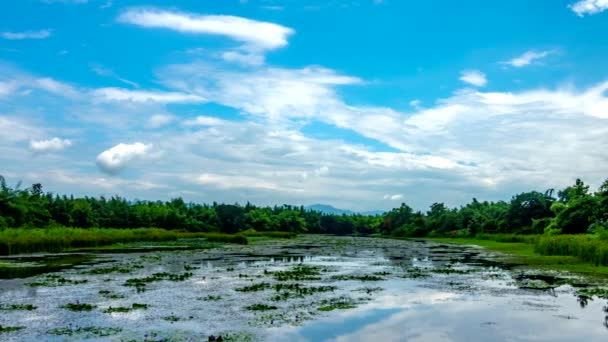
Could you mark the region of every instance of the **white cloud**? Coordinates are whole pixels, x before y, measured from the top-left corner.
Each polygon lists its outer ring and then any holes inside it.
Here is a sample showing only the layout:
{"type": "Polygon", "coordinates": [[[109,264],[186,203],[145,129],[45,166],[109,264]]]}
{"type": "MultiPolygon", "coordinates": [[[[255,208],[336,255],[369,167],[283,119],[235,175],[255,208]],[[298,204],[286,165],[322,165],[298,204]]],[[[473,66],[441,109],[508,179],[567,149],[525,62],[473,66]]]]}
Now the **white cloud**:
{"type": "Polygon", "coordinates": [[[127,144],[121,143],[101,153],[97,157],[96,162],[100,169],[105,172],[111,174],[115,174],[122,170],[133,160],[142,158],[148,155],[152,147],[152,145],[137,142],[132,144],[127,144]]]}
{"type": "Polygon", "coordinates": [[[78,91],[72,86],[62,82],[55,80],[51,78],[39,78],[34,80],[33,86],[51,93],[68,97],[73,97],[78,95],[78,91]]]}
{"type": "Polygon", "coordinates": [[[600,13],[608,9],[608,0],[582,0],[577,2],[570,5],[570,9],[578,15],[582,17],[586,14],[591,15],[595,14],[600,13]]]}
{"type": "Polygon", "coordinates": [[[388,200],[394,201],[401,200],[404,198],[403,194],[395,194],[393,195],[387,194],[383,196],[383,199],[388,200]]]}
{"type": "Polygon", "coordinates": [[[552,51],[542,51],[538,52],[534,51],[527,51],[521,55],[512,59],[501,63],[506,64],[516,67],[523,67],[528,65],[532,63],[536,60],[544,58],[553,53],[552,51]]]}
{"type": "Polygon", "coordinates": [[[31,140],[29,146],[32,151],[40,153],[53,152],[57,152],[63,150],[68,147],[72,145],[71,141],[67,139],[63,139],[56,137],[46,140],[31,140]]]}
{"type": "Polygon", "coordinates": [[[287,37],[295,32],[290,28],[272,23],[253,20],[240,17],[224,15],[204,15],[147,8],[131,8],[122,12],[118,17],[118,21],[149,28],[165,28],[185,33],[218,35],[227,36],[255,48],[266,50],[279,48],[287,45],[287,37]]]}
{"type": "Polygon", "coordinates": [[[14,40],[37,39],[44,39],[49,37],[53,34],[51,30],[46,29],[44,30],[33,31],[13,32],[8,31],[0,32],[0,37],[9,40],[14,40]]]}
{"type": "Polygon", "coordinates": [[[97,74],[101,76],[114,78],[115,79],[121,82],[136,88],[139,88],[140,86],[139,84],[130,80],[124,78],[118,75],[117,73],[110,69],[104,67],[100,65],[92,65],[92,70],[97,74]]]}
{"type": "Polygon", "coordinates": [[[222,53],[222,59],[228,62],[232,62],[244,65],[255,66],[263,65],[265,60],[264,55],[256,52],[248,52],[230,51],[222,53]]]}
{"type": "Polygon", "coordinates": [[[139,103],[147,102],[170,103],[196,103],[205,102],[205,99],[201,96],[176,92],[150,91],[131,90],[119,88],[101,88],[93,91],[92,93],[95,98],[100,101],[125,101],[139,103]]]}
{"type": "Polygon", "coordinates": [[[224,123],[224,120],[215,117],[205,116],[198,116],[192,120],[188,120],[184,122],[185,127],[186,126],[211,126],[218,125],[224,123]]]}
{"type": "Polygon", "coordinates": [[[159,128],[167,125],[174,121],[175,121],[175,117],[173,115],[163,114],[156,114],[151,116],[148,120],[146,124],[146,127],[151,128],[159,128]]]}
{"type": "Polygon", "coordinates": [[[459,79],[464,82],[470,84],[474,86],[481,87],[485,86],[487,83],[486,75],[480,71],[476,70],[466,70],[461,72],[461,76],[459,79]]]}

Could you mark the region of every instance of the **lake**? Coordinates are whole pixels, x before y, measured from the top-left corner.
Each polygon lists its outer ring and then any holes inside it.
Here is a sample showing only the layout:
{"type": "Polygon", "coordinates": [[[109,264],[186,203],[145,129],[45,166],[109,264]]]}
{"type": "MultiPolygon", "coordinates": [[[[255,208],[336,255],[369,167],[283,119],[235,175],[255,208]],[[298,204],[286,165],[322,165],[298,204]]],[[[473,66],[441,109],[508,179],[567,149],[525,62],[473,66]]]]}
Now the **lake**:
{"type": "Polygon", "coordinates": [[[561,273],[542,272],[510,265],[485,250],[471,246],[459,246],[429,242],[350,237],[305,236],[289,240],[262,240],[246,246],[228,245],[194,249],[160,250],[156,247],[105,251],[11,257],[0,258],[0,325],[6,330],[0,334],[2,341],[63,341],[67,340],[132,341],[207,341],[210,335],[221,336],[224,341],[566,341],[608,341],[608,304],[606,300],[580,293],[591,283],[602,285],[603,279],[589,280],[561,273]]]}

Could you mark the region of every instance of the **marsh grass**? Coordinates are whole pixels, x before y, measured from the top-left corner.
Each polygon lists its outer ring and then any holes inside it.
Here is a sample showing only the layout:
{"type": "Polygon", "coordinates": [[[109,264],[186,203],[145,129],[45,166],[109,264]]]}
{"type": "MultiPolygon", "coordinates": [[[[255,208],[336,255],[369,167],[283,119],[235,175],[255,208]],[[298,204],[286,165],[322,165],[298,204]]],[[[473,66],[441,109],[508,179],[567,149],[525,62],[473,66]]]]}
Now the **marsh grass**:
{"type": "Polygon", "coordinates": [[[291,239],[297,237],[297,234],[292,232],[278,231],[258,231],[251,229],[239,233],[247,237],[262,237],[266,238],[285,239],[291,239]]]}
{"type": "Polygon", "coordinates": [[[385,278],[375,275],[340,275],[338,276],[334,276],[333,278],[334,280],[343,281],[351,280],[364,281],[381,281],[385,280],[385,278]]]}
{"type": "Polygon", "coordinates": [[[57,228],[10,228],[0,230],[0,255],[9,255],[25,253],[46,252],[60,252],[67,249],[99,247],[122,243],[145,241],[171,241],[190,238],[204,238],[210,242],[234,243],[239,244],[247,244],[248,240],[245,236],[237,234],[205,233],[197,233],[151,228],[127,229],[91,228],[87,229],[55,227],[57,228]]]}
{"type": "Polygon", "coordinates": [[[597,266],[608,266],[608,241],[600,239],[595,236],[589,235],[560,235],[556,236],[544,236],[538,240],[535,247],[535,251],[542,255],[553,256],[553,255],[562,256],[573,256],[597,266]]]}
{"type": "Polygon", "coordinates": [[[197,300],[206,301],[219,301],[223,298],[220,296],[213,296],[209,295],[209,296],[202,297],[198,297],[197,300]]]}

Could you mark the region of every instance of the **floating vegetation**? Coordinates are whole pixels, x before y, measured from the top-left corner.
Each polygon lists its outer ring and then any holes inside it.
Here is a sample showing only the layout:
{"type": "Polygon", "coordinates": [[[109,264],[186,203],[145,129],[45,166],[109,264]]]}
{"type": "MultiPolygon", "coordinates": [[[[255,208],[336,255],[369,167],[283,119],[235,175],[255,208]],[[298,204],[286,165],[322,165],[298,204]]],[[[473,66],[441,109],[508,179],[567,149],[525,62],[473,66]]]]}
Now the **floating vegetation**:
{"type": "Polygon", "coordinates": [[[334,304],[326,306],[320,307],[316,310],[328,312],[326,311],[340,310],[351,309],[356,308],[356,306],[348,304],[334,304]]]}
{"type": "Polygon", "coordinates": [[[608,289],[604,288],[585,288],[577,290],[576,294],[579,296],[592,297],[594,296],[603,299],[608,299],[608,289]]]}
{"type": "Polygon", "coordinates": [[[198,297],[197,300],[208,301],[218,301],[222,299],[222,297],[220,296],[214,296],[208,295],[210,296],[202,297],[198,297]]]}
{"type": "Polygon", "coordinates": [[[375,275],[341,275],[333,277],[334,280],[343,281],[349,280],[366,281],[381,281],[385,280],[385,278],[375,275]]]}
{"type": "MultiPolygon", "coordinates": [[[[172,323],[180,321],[186,320],[186,318],[180,317],[173,314],[161,318],[164,320],[168,321],[172,323]]],[[[195,317],[191,316],[187,319],[192,319],[195,317]]]]}
{"type": "Polygon", "coordinates": [[[265,311],[276,310],[279,308],[275,306],[271,306],[263,304],[254,304],[256,305],[252,305],[245,307],[246,310],[255,311],[265,311]]]}
{"type": "Polygon", "coordinates": [[[17,331],[24,329],[26,328],[23,326],[4,326],[0,325],[0,333],[5,333],[17,331]]]}
{"type": "Polygon", "coordinates": [[[126,313],[131,311],[138,310],[146,309],[150,306],[147,304],[145,304],[133,303],[131,307],[108,307],[110,308],[104,310],[103,312],[106,313],[126,313]]]}
{"type": "Polygon", "coordinates": [[[456,269],[449,267],[445,267],[447,268],[439,269],[431,269],[428,271],[433,273],[440,274],[445,274],[449,275],[454,274],[469,274],[475,271],[470,269],[464,270],[460,269],[456,269]]]}
{"type": "Polygon", "coordinates": [[[377,292],[383,291],[384,289],[380,287],[364,287],[362,288],[361,288],[353,290],[353,292],[363,292],[369,295],[371,295],[377,292]]]}
{"type": "Polygon", "coordinates": [[[74,285],[83,284],[89,281],[85,279],[80,280],[68,279],[61,276],[55,275],[46,275],[40,280],[35,282],[27,283],[26,285],[34,287],[43,287],[41,286],[50,287],[54,287],[68,285],[74,285]]]}
{"type": "Polygon", "coordinates": [[[289,270],[272,272],[265,270],[263,274],[270,274],[274,276],[277,281],[303,281],[320,280],[320,273],[327,270],[320,267],[305,265],[298,265],[289,270]]]}
{"type": "Polygon", "coordinates": [[[62,328],[58,328],[49,330],[48,333],[54,335],[60,335],[69,336],[80,335],[85,338],[100,337],[105,337],[114,335],[119,333],[123,330],[121,328],[105,327],[98,327],[90,326],[88,327],[80,327],[74,328],[70,327],[62,328]]]}
{"type": "Polygon", "coordinates": [[[26,311],[32,311],[37,309],[37,307],[31,304],[4,304],[0,305],[0,310],[13,311],[23,310],[26,311]]]}
{"type": "Polygon", "coordinates": [[[184,267],[185,271],[190,271],[199,269],[199,267],[189,266],[191,265],[185,265],[184,267]]]}
{"type": "Polygon", "coordinates": [[[80,312],[85,311],[92,311],[92,310],[97,307],[91,304],[90,304],[75,302],[77,303],[70,303],[60,306],[60,308],[67,309],[67,310],[80,312]]]}
{"type": "Polygon", "coordinates": [[[124,295],[116,294],[108,290],[101,290],[100,289],[99,294],[105,298],[110,299],[122,299],[126,298],[124,295]]]}
{"type": "Polygon", "coordinates": [[[114,273],[123,273],[125,274],[130,273],[135,269],[140,269],[144,267],[141,265],[132,265],[129,267],[124,267],[116,266],[104,268],[98,268],[87,271],[85,274],[89,274],[98,275],[114,273]]]}
{"type": "Polygon", "coordinates": [[[430,274],[425,270],[415,267],[417,268],[406,269],[406,274],[401,277],[405,278],[409,278],[413,279],[426,278],[430,277],[430,274]]]}
{"type": "Polygon", "coordinates": [[[127,279],[123,285],[126,286],[135,287],[139,292],[145,290],[145,286],[149,283],[161,281],[183,281],[193,276],[193,273],[187,272],[180,274],[175,274],[163,272],[161,273],[155,273],[148,277],[140,278],[135,278],[127,279]]]}
{"type": "Polygon", "coordinates": [[[241,292],[252,292],[263,291],[271,288],[271,284],[267,283],[260,283],[258,284],[254,284],[254,285],[237,288],[234,290],[241,292]]]}

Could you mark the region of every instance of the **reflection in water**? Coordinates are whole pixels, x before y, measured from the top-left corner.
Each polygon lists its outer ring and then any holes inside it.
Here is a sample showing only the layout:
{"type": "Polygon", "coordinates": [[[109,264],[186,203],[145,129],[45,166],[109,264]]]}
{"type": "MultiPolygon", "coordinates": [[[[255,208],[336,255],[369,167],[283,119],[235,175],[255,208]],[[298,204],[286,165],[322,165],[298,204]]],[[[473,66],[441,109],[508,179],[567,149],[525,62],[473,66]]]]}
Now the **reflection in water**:
{"type": "Polygon", "coordinates": [[[304,237],[299,239],[266,245],[236,246],[200,251],[172,251],[103,255],[69,255],[19,261],[38,265],[41,271],[76,280],[88,280],[84,284],[53,287],[31,287],[24,284],[43,277],[0,279],[0,303],[32,304],[39,308],[33,311],[8,311],[0,313],[0,325],[25,325],[27,329],[7,335],[3,339],[20,341],[63,340],[62,336],[50,336],[47,330],[68,326],[95,326],[121,328],[122,332],[115,340],[140,340],[152,332],[159,338],[193,341],[226,332],[242,332],[247,336],[256,336],[263,341],[361,342],[394,341],[608,341],[608,304],[587,296],[574,296],[572,287],[562,285],[566,278],[507,271],[510,266],[491,260],[483,250],[464,246],[439,245],[434,243],[345,237],[304,237]],[[309,280],[290,280],[283,284],[299,284],[305,287],[333,287],[332,291],[272,300],[278,294],[269,285],[278,283],[272,272],[289,270],[302,263],[311,267],[318,266],[324,270],[309,280]],[[160,281],[147,284],[143,293],[124,285],[130,278],[144,279],[160,272],[180,274],[187,270],[193,275],[181,282],[160,281]],[[59,305],[76,301],[97,305],[95,311],[75,313],[60,309],[59,305]],[[150,308],[126,313],[107,314],[102,311],[109,307],[129,307],[134,303],[148,304],[150,308]],[[126,268],[128,273],[91,274],[90,269],[99,269],[98,262],[107,262],[104,268],[126,268]],[[342,301],[356,307],[325,312],[317,309],[342,301]],[[276,306],[276,310],[254,312],[243,308],[260,304],[276,306]],[[247,292],[236,290],[266,282],[261,291],[247,292]]]}

